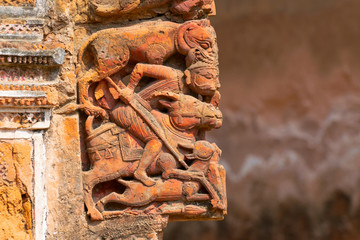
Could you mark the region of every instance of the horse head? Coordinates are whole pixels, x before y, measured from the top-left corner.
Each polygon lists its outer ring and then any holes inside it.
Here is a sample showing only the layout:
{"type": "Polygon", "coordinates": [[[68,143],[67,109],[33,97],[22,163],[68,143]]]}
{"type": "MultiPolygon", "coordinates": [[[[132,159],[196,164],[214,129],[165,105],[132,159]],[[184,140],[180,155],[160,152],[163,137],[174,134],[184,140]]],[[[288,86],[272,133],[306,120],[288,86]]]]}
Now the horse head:
{"type": "Polygon", "coordinates": [[[203,102],[198,99],[194,97],[189,95],[179,94],[172,92],[167,91],[163,92],[160,92],[154,95],[163,98],[158,102],[168,110],[170,121],[175,128],[183,130],[189,130],[195,128],[207,130],[210,130],[214,128],[220,128],[222,124],[222,114],[220,110],[211,104],[203,102]]]}

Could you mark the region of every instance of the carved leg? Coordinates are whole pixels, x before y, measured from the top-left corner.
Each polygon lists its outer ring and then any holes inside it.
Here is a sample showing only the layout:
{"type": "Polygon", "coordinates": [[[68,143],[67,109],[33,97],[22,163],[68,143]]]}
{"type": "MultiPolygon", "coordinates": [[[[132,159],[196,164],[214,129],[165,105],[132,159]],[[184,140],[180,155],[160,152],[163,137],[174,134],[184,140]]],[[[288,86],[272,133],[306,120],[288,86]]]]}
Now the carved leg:
{"type": "Polygon", "coordinates": [[[164,154],[160,154],[159,158],[158,156],[157,164],[162,170],[162,176],[164,179],[168,179],[169,178],[168,174],[170,170],[174,169],[177,167],[175,158],[170,154],[168,153],[162,153],[164,154]]]}
{"type": "MultiPolygon", "coordinates": [[[[203,172],[199,171],[195,171],[176,169],[176,162],[174,158],[171,154],[165,153],[166,154],[161,154],[157,162],[160,167],[163,171],[162,176],[164,179],[175,178],[188,181],[196,181],[203,185],[209,192],[212,198],[212,201],[213,207],[218,208],[218,204],[220,200],[218,195],[214,188],[210,183],[205,177],[203,172]]],[[[201,196],[201,200],[203,197],[205,196],[201,196]]]]}
{"type": "Polygon", "coordinates": [[[224,205],[224,214],[227,214],[227,203],[226,186],[226,172],[225,168],[221,165],[219,165],[219,171],[220,177],[222,184],[222,186],[221,199],[224,205]]]}
{"type": "Polygon", "coordinates": [[[127,187],[123,194],[119,194],[114,192],[104,197],[99,201],[97,202],[96,206],[100,211],[104,211],[105,205],[109,202],[114,202],[122,204],[128,206],[143,206],[153,201],[156,197],[156,186],[151,187],[147,187],[137,181],[127,181],[120,179],[117,181],[127,187]]]}
{"type": "Polygon", "coordinates": [[[139,165],[137,169],[134,173],[134,178],[140,181],[146,186],[153,186],[156,182],[146,175],[146,170],[157,156],[160,152],[162,145],[161,141],[157,139],[153,139],[146,144],[143,155],[139,163],[139,165]]]}
{"type": "Polygon", "coordinates": [[[87,213],[90,218],[95,221],[99,220],[103,220],[103,216],[102,215],[96,208],[92,198],[92,190],[94,186],[95,185],[90,182],[94,182],[94,178],[92,173],[91,171],[89,172],[85,172],[83,173],[84,191],[84,201],[87,208],[87,213]]]}
{"type": "MultiPolygon", "coordinates": [[[[213,186],[211,184],[205,177],[203,172],[197,171],[198,172],[192,171],[186,171],[178,169],[170,169],[166,172],[165,176],[171,178],[175,178],[183,180],[192,181],[197,181],[203,185],[207,190],[210,194],[212,198],[211,202],[214,208],[219,208],[222,207],[217,205],[220,201],[219,197],[213,186]]],[[[164,172],[163,175],[164,177],[164,172]]]]}
{"type": "Polygon", "coordinates": [[[96,203],[96,208],[101,212],[103,212],[106,204],[109,202],[114,202],[124,204],[126,204],[126,201],[122,199],[122,195],[113,192],[113,193],[110,194],[104,197],[96,203]]]}
{"type": "Polygon", "coordinates": [[[200,188],[200,184],[197,182],[186,182],[183,187],[183,191],[186,197],[187,201],[205,201],[210,199],[210,196],[207,194],[199,194],[198,192],[200,188]]]}
{"type": "Polygon", "coordinates": [[[214,145],[217,150],[217,152],[215,153],[210,161],[208,172],[208,178],[210,183],[212,184],[219,194],[220,198],[220,202],[218,204],[218,208],[224,210],[226,210],[226,201],[227,203],[226,196],[226,188],[225,190],[226,185],[225,180],[226,182],[226,173],[224,168],[222,165],[218,164],[220,158],[221,152],[221,151],[217,146],[215,143],[214,145]]]}
{"type": "Polygon", "coordinates": [[[97,71],[91,70],[89,70],[89,71],[85,73],[79,81],[79,85],[78,83],[79,88],[80,108],[82,110],[88,115],[96,116],[100,116],[103,118],[107,118],[107,114],[105,110],[101,108],[96,106],[92,103],[89,100],[88,88],[89,88],[91,82],[97,82],[101,80],[101,78],[97,71]]]}

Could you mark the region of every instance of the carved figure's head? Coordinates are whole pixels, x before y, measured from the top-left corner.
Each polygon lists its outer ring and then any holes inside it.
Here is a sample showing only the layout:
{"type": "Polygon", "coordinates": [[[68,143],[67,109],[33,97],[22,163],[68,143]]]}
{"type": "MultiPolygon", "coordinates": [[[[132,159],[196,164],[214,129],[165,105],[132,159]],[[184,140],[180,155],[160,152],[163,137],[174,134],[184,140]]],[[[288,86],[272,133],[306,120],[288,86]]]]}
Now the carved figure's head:
{"type": "Polygon", "coordinates": [[[204,50],[203,54],[208,55],[213,55],[214,49],[216,49],[216,37],[214,33],[214,29],[211,26],[209,20],[192,20],[194,21],[189,21],[183,24],[179,28],[178,33],[176,41],[177,48],[179,52],[183,55],[187,56],[191,50],[195,49],[199,49],[204,50]]]}
{"type": "Polygon", "coordinates": [[[201,140],[199,141],[195,141],[197,142],[191,144],[185,143],[179,143],[179,147],[180,145],[181,147],[192,151],[192,153],[185,156],[189,159],[194,159],[198,160],[207,161],[211,159],[215,152],[216,154],[217,152],[216,146],[205,140],[201,140]]]}
{"type": "Polygon", "coordinates": [[[212,105],[208,103],[203,102],[196,98],[189,95],[179,94],[172,92],[164,92],[156,93],[155,96],[163,97],[163,99],[159,100],[159,103],[168,110],[171,122],[173,126],[179,129],[186,130],[195,128],[207,130],[210,130],[214,128],[220,128],[222,125],[222,114],[220,110],[212,105]]]}
{"type": "Polygon", "coordinates": [[[190,88],[193,91],[203,96],[213,96],[220,87],[219,74],[218,67],[204,64],[200,62],[190,65],[185,72],[186,83],[190,88]]]}

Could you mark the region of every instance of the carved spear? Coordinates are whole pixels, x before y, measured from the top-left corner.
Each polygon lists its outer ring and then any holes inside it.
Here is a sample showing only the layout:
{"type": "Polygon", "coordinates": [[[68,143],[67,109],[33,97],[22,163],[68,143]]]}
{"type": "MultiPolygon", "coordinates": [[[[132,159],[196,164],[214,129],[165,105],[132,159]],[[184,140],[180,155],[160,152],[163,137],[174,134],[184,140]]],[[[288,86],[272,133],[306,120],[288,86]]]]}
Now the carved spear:
{"type": "MultiPolygon", "coordinates": [[[[165,134],[162,127],[158,122],[157,120],[151,113],[137,98],[141,98],[135,93],[134,92],[135,97],[131,99],[128,104],[138,113],[160,139],[171,153],[182,165],[186,169],[190,168],[189,167],[174,148],[170,145],[166,138],[165,134]]],[[[119,85],[116,84],[110,77],[106,77],[105,80],[119,92],[117,93],[121,94],[122,89],[126,88],[126,87],[122,81],[119,81],[119,85]]]]}

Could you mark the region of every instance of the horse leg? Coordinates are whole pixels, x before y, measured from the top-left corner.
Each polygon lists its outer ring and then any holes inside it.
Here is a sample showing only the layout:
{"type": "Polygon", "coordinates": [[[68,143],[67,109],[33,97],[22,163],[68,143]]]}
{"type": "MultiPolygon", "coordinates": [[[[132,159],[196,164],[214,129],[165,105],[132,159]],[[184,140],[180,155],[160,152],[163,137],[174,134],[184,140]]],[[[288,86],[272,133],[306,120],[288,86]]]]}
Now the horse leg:
{"type": "Polygon", "coordinates": [[[228,213],[227,212],[227,203],[226,186],[226,172],[225,168],[221,165],[219,165],[218,168],[221,181],[222,190],[220,196],[221,194],[221,199],[224,206],[224,214],[228,213]]]}
{"type": "Polygon", "coordinates": [[[165,179],[169,179],[171,170],[177,168],[176,160],[175,159],[171,154],[167,153],[162,153],[158,158],[157,162],[156,163],[160,168],[162,171],[162,177],[165,179]]]}
{"type": "Polygon", "coordinates": [[[209,162],[208,175],[209,182],[212,184],[219,194],[220,198],[220,203],[219,201],[218,207],[219,209],[226,210],[226,201],[227,203],[226,196],[226,188],[225,190],[226,185],[225,180],[226,182],[226,174],[225,170],[223,166],[219,164],[220,154],[221,156],[221,151],[217,146],[215,143],[214,145],[217,150],[209,162]]]}
{"type": "Polygon", "coordinates": [[[96,180],[96,176],[92,170],[88,171],[90,172],[84,172],[83,175],[84,195],[84,201],[87,208],[87,214],[91,219],[96,221],[99,220],[103,220],[103,217],[101,213],[96,209],[95,204],[92,197],[92,191],[95,184],[94,183],[96,180]]]}

